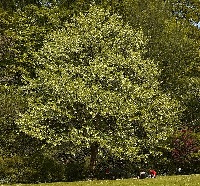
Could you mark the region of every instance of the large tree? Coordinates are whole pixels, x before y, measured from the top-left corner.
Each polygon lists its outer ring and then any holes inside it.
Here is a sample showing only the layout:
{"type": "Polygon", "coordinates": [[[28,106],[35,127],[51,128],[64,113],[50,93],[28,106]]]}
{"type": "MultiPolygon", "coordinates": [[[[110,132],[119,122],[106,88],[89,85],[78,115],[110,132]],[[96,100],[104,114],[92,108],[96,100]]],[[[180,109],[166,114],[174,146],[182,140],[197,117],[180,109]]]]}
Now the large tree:
{"type": "Polygon", "coordinates": [[[135,28],[141,25],[144,35],[149,39],[146,46],[147,50],[144,57],[157,61],[158,65],[161,70],[160,82],[162,82],[162,87],[163,91],[168,92],[182,103],[182,108],[186,107],[182,120],[183,125],[194,125],[198,126],[200,121],[199,116],[200,111],[199,92],[200,89],[199,62],[200,57],[199,52],[199,38],[200,30],[196,27],[194,25],[199,22],[199,1],[193,0],[182,0],[178,1],[174,0],[167,1],[159,0],[150,0],[148,1],[144,0],[140,1],[136,0],[124,0],[120,5],[119,1],[113,1],[113,9],[123,15],[123,19],[135,28]]]}
{"type": "Polygon", "coordinates": [[[91,170],[94,166],[95,160],[99,149],[106,149],[120,157],[131,158],[145,154],[140,150],[148,149],[147,154],[154,150],[154,147],[162,144],[166,137],[173,129],[174,123],[178,120],[179,108],[178,103],[160,90],[159,78],[160,72],[155,61],[142,59],[142,53],[145,53],[146,40],[140,28],[134,29],[120,20],[120,17],[115,14],[111,15],[107,10],[92,6],[89,11],[74,18],[65,24],[65,28],[53,32],[47,36],[43,48],[35,55],[38,67],[35,78],[24,77],[24,83],[26,84],[22,89],[22,94],[27,97],[28,103],[28,108],[26,112],[22,113],[20,118],[17,122],[22,131],[28,134],[56,145],[64,143],[67,145],[69,152],[74,153],[84,148],[91,149],[91,170]]]}

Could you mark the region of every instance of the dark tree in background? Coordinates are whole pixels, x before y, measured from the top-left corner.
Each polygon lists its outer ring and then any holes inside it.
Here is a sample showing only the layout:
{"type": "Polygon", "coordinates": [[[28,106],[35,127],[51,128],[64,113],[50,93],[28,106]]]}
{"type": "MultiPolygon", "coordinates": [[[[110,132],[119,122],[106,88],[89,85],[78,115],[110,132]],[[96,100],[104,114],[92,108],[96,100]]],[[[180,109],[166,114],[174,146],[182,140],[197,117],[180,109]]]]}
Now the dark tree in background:
{"type": "Polygon", "coordinates": [[[200,142],[198,136],[194,132],[187,130],[183,130],[185,129],[178,131],[177,132],[173,138],[173,141],[172,146],[173,144],[172,155],[173,159],[176,166],[176,168],[181,168],[182,172],[183,173],[187,174],[190,173],[197,173],[199,172],[200,156],[200,152],[199,154],[200,148],[200,142]]]}

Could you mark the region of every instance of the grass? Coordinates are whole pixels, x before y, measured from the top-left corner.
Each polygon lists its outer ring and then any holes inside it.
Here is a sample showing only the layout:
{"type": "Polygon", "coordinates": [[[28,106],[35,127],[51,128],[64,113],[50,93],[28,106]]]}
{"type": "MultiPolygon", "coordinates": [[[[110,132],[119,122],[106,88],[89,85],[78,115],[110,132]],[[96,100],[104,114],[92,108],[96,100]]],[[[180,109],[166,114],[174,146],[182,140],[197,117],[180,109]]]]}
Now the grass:
{"type": "MultiPolygon", "coordinates": [[[[134,179],[116,180],[105,180],[89,181],[69,182],[46,183],[36,184],[12,184],[12,186],[200,186],[200,175],[185,175],[181,176],[159,176],[155,179],[151,179],[149,178],[141,180],[142,179],[134,179]]],[[[7,186],[10,184],[6,184],[4,185],[0,185],[1,186],[7,186]]]]}

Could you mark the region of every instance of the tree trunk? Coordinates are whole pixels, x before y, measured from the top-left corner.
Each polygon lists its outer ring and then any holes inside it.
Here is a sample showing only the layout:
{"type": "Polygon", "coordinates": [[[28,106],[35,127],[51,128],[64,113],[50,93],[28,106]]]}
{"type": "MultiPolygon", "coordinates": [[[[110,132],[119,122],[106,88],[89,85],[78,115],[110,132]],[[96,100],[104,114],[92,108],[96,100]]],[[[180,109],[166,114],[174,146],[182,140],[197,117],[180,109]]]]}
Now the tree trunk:
{"type": "Polygon", "coordinates": [[[93,178],[95,174],[96,164],[97,157],[98,151],[98,146],[99,146],[97,142],[93,142],[91,145],[91,150],[90,165],[90,173],[93,178]]]}

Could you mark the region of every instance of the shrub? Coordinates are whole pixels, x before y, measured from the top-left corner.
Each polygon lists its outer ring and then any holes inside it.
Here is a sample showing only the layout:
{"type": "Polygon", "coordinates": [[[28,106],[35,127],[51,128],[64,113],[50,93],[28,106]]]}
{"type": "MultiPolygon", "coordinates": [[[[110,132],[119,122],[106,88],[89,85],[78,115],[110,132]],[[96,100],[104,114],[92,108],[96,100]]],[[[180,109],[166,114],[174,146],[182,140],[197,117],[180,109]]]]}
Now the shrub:
{"type": "Polygon", "coordinates": [[[182,168],[183,173],[198,173],[199,171],[198,165],[200,164],[200,142],[198,139],[198,134],[188,130],[182,130],[178,132],[177,133],[173,138],[172,145],[173,149],[172,150],[172,157],[174,162],[176,166],[182,168]]]}

